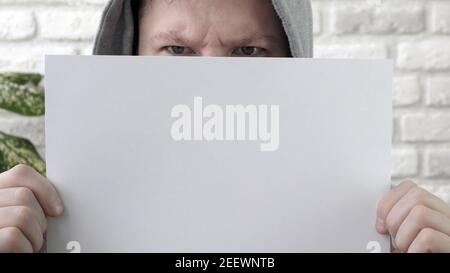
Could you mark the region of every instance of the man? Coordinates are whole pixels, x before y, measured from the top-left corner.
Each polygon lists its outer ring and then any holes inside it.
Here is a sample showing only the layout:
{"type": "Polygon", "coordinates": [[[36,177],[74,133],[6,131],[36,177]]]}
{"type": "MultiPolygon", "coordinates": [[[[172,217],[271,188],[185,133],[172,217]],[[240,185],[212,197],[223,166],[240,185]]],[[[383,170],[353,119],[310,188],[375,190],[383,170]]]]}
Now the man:
{"type": "MultiPolygon", "coordinates": [[[[123,55],[213,56],[240,57],[312,57],[312,22],[309,0],[205,0],[149,0],[145,1],[113,0],[106,8],[94,49],[94,54],[123,55]]],[[[39,251],[43,245],[43,235],[47,226],[46,217],[57,217],[63,213],[63,204],[56,191],[49,181],[27,166],[20,165],[0,175],[0,252],[28,252],[39,251]]],[[[387,193],[381,200],[378,207],[376,229],[381,233],[390,233],[395,251],[410,252],[450,252],[450,209],[443,201],[410,182],[404,182],[387,193]]],[[[173,76],[184,72],[173,69],[173,76]]]]}

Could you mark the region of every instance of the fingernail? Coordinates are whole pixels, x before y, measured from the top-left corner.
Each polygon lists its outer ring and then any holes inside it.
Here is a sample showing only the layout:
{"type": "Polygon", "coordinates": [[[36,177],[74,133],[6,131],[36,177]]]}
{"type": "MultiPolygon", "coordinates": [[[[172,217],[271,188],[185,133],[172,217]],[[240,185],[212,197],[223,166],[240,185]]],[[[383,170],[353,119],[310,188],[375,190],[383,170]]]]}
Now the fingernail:
{"type": "Polygon", "coordinates": [[[384,220],[380,218],[377,218],[376,223],[376,227],[378,231],[383,231],[384,229],[384,220]]]}
{"type": "Polygon", "coordinates": [[[60,198],[58,198],[54,201],[53,205],[55,213],[58,215],[62,213],[64,209],[62,201],[60,198]]]}
{"type": "Polygon", "coordinates": [[[395,243],[395,238],[392,238],[391,236],[391,242],[392,246],[394,249],[398,249],[396,244],[395,243]]]}

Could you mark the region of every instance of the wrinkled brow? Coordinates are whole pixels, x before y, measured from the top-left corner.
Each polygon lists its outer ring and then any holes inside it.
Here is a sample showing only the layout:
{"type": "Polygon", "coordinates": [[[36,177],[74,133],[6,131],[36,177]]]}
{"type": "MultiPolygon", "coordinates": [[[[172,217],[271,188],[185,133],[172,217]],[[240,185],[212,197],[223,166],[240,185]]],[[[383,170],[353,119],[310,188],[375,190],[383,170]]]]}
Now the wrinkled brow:
{"type": "Polygon", "coordinates": [[[256,33],[249,33],[248,35],[240,37],[238,36],[229,39],[225,41],[221,40],[219,42],[224,46],[249,46],[256,45],[252,43],[264,42],[268,44],[280,44],[284,41],[281,38],[274,35],[260,33],[254,32],[256,33]]]}
{"type": "Polygon", "coordinates": [[[169,43],[173,43],[179,45],[188,46],[186,45],[193,46],[200,46],[204,45],[203,42],[200,42],[188,37],[177,31],[169,31],[165,32],[162,32],[157,34],[150,37],[149,40],[152,43],[162,43],[160,42],[169,43]]]}
{"type": "MultiPolygon", "coordinates": [[[[283,42],[281,38],[274,35],[267,34],[263,34],[255,32],[241,37],[236,37],[226,40],[228,41],[218,40],[222,46],[243,46],[245,45],[250,46],[254,43],[259,42],[266,42],[270,44],[279,44],[283,42]]],[[[162,32],[155,35],[151,36],[149,41],[152,43],[162,43],[160,42],[168,43],[172,43],[185,46],[204,46],[207,44],[203,41],[199,41],[185,35],[178,31],[168,31],[166,32],[162,32]]]]}

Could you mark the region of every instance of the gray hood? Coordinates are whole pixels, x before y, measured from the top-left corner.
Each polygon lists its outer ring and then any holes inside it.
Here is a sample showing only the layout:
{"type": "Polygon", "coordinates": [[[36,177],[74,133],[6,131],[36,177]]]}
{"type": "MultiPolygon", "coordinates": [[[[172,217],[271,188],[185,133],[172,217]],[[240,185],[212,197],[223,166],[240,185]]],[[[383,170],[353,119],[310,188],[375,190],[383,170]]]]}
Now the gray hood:
{"type": "MultiPolygon", "coordinates": [[[[138,41],[136,32],[137,12],[139,1],[125,0],[111,0],[107,5],[103,14],[98,33],[95,41],[94,50],[94,55],[134,55],[137,41],[138,41]]],[[[310,0],[272,0],[274,8],[280,17],[290,44],[291,54],[294,57],[298,57],[309,58],[313,57],[313,31],[312,14],[310,0]]]]}

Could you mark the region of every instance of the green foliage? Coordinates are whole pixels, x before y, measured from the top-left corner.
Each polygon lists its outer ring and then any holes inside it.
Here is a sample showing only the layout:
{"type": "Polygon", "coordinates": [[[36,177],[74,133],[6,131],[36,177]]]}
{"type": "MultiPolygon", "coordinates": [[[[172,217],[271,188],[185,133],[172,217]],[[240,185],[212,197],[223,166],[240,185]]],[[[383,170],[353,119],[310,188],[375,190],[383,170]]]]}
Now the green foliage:
{"type": "Polygon", "coordinates": [[[25,164],[34,168],[40,173],[44,175],[46,170],[45,163],[40,156],[33,145],[29,140],[22,138],[10,135],[0,132],[0,173],[5,171],[19,164],[25,164]]]}
{"type": "MultiPolygon", "coordinates": [[[[43,78],[41,74],[18,73],[5,73],[0,75],[0,108],[22,115],[29,116],[40,116],[45,114],[45,106],[44,89],[40,84],[43,78]]],[[[19,137],[10,135],[0,132],[0,173],[5,171],[19,164],[25,164],[32,167],[44,176],[46,171],[45,163],[40,156],[33,145],[29,140],[19,137]]]]}
{"type": "Polygon", "coordinates": [[[22,85],[31,84],[36,86],[40,84],[42,80],[43,76],[41,74],[25,73],[3,73],[5,74],[0,74],[0,82],[4,81],[8,81],[17,84],[22,85]]]}
{"type": "Polygon", "coordinates": [[[42,116],[45,112],[45,104],[44,89],[40,84],[42,76],[38,74],[7,73],[6,73],[4,74],[0,74],[0,108],[6,109],[15,113],[27,116],[42,116]]]}

